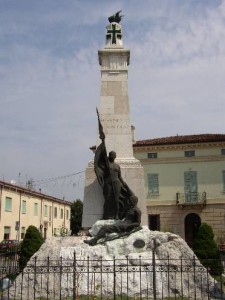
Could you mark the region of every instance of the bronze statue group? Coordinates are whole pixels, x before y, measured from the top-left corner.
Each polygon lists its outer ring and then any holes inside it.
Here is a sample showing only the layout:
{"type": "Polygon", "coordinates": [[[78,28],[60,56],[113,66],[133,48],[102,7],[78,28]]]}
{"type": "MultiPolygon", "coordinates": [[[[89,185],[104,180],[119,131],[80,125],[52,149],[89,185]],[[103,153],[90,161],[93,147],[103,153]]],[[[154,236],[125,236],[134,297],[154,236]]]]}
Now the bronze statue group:
{"type": "Polygon", "coordinates": [[[105,134],[104,134],[98,111],[97,110],[99,129],[99,136],[102,142],[96,149],[94,161],[94,169],[99,183],[102,188],[104,197],[103,220],[107,220],[111,219],[118,220],[112,225],[103,225],[95,237],[89,240],[85,240],[84,242],[90,245],[96,245],[98,240],[105,237],[110,233],[118,233],[119,236],[125,233],[129,233],[135,229],[140,229],[141,217],[141,210],[137,207],[138,199],[122,178],[120,166],[115,161],[116,153],[112,150],[107,157],[107,154],[105,143],[105,134]]]}

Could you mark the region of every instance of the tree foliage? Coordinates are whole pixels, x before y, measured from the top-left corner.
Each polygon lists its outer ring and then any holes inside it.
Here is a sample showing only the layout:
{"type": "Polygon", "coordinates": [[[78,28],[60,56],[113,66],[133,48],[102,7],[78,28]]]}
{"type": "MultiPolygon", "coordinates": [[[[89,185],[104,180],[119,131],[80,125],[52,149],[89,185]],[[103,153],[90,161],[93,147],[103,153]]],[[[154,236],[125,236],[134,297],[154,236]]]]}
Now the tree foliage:
{"type": "Polygon", "coordinates": [[[32,255],[38,251],[42,244],[43,244],[44,240],[39,231],[35,226],[31,225],[32,226],[29,226],[27,230],[24,238],[21,244],[21,252],[19,260],[19,263],[20,269],[23,269],[26,265],[32,255]]]}
{"type": "Polygon", "coordinates": [[[76,234],[81,230],[82,226],[82,222],[83,206],[83,202],[80,200],[78,199],[72,203],[71,210],[71,228],[72,234],[76,234]]]}
{"type": "Polygon", "coordinates": [[[204,266],[209,269],[210,274],[215,275],[220,275],[223,271],[222,262],[221,264],[220,256],[216,243],[214,239],[214,234],[211,226],[205,223],[203,223],[199,228],[196,235],[195,240],[194,238],[193,250],[196,255],[200,261],[203,265],[204,266]]]}

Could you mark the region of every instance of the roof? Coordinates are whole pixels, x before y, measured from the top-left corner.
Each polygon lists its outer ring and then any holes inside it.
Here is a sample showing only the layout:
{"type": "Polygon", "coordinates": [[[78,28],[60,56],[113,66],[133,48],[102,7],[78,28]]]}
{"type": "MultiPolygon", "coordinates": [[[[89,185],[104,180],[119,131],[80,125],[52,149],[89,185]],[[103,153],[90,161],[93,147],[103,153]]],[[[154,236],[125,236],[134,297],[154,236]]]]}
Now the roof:
{"type": "Polygon", "coordinates": [[[197,135],[181,135],[166,137],[143,140],[140,140],[136,141],[133,145],[134,148],[145,146],[155,146],[162,145],[183,144],[189,144],[217,142],[225,142],[225,134],[201,134],[197,135]]]}
{"type": "Polygon", "coordinates": [[[22,186],[17,185],[3,181],[0,181],[0,188],[4,188],[10,190],[14,190],[14,191],[22,193],[33,196],[40,198],[44,198],[47,200],[60,203],[61,204],[72,205],[72,203],[68,201],[50,196],[37,191],[22,187],[22,186]]]}

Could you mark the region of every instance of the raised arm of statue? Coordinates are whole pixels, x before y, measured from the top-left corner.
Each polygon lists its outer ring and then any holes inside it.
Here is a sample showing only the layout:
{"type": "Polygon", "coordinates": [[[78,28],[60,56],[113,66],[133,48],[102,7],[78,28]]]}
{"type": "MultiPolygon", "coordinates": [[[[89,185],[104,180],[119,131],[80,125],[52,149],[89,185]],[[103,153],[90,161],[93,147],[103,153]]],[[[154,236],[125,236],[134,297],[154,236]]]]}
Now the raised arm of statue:
{"type": "Polygon", "coordinates": [[[101,123],[99,113],[97,107],[96,109],[98,120],[99,135],[99,137],[102,141],[103,143],[105,139],[105,135],[103,131],[103,127],[101,123]]]}

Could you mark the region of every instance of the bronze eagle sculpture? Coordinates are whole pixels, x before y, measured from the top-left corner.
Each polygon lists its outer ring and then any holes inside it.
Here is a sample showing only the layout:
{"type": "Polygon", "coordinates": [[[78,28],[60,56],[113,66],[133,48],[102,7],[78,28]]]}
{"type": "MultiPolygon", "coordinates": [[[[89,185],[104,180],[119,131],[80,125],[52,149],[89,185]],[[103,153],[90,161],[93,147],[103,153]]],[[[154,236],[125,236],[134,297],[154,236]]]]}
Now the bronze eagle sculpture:
{"type": "Polygon", "coordinates": [[[108,18],[108,20],[111,24],[113,22],[120,23],[121,20],[124,15],[120,15],[120,13],[123,11],[121,10],[117,12],[113,15],[108,18]]]}

